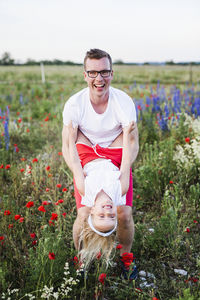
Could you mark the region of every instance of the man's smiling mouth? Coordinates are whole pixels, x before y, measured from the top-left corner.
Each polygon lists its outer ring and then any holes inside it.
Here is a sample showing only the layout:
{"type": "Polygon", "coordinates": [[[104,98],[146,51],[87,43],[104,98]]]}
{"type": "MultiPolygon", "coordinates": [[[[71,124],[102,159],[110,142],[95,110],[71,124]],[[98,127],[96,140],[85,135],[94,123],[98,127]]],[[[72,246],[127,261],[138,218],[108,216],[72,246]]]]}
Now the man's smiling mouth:
{"type": "Polygon", "coordinates": [[[97,88],[102,88],[106,85],[104,84],[95,84],[93,85],[97,88]]]}

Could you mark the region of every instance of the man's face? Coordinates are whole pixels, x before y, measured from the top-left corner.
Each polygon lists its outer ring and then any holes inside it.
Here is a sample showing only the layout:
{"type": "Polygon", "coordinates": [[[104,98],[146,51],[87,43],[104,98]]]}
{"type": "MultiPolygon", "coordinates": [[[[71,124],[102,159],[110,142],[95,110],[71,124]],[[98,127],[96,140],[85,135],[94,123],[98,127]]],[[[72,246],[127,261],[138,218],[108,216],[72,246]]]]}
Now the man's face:
{"type": "Polygon", "coordinates": [[[109,94],[109,87],[113,77],[113,71],[111,71],[109,76],[107,77],[102,77],[100,73],[99,72],[96,78],[92,78],[88,76],[87,71],[96,71],[111,70],[109,59],[106,57],[104,57],[100,59],[89,59],[89,57],[86,61],[86,69],[84,73],[84,77],[87,83],[90,90],[90,94],[91,100],[95,99],[96,97],[101,98],[103,97],[108,98],[109,94]]]}

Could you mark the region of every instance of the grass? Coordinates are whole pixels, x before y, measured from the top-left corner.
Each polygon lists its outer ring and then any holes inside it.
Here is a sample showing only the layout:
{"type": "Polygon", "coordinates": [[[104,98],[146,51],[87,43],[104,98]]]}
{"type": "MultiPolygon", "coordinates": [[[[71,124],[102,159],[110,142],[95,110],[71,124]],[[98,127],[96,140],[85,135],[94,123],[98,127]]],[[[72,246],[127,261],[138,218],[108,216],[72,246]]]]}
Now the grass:
{"type": "Polygon", "coordinates": [[[2,299],[45,299],[151,299],[194,300],[199,299],[200,249],[199,232],[200,228],[199,177],[200,172],[199,143],[200,69],[193,66],[193,85],[188,84],[189,76],[188,67],[114,66],[116,75],[112,85],[124,90],[134,99],[137,109],[140,138],[140,153],[133,167],[134,181],[133,215],[135,223],[135,236],[132,249],[140,275],[136,281],[128,282],[120,278],[119,265],[119,253],[116,249],[113,254],[113,265],[106,269],[103,261],[97,259],[85,278],[77,269],[76,253],[72,239],[72,228],[76,213],[72,176],[61,155],[62,112],[64,104],[68,97],[87,85],[83,80],[81,67],[52,67],[45,67],[46,83],[41,84],[40,67],[0,67],[0,131],[1,135],[0,150],[0,215],[1,219],[0,232],[0,287],[2,299]],[[107,273],[103,283],[99,281],[100,273],[107,273]],[[5,131],[8,123],[9,135],[5,131]],[[9,139],[9,149],[5,150],[9,139]]]}

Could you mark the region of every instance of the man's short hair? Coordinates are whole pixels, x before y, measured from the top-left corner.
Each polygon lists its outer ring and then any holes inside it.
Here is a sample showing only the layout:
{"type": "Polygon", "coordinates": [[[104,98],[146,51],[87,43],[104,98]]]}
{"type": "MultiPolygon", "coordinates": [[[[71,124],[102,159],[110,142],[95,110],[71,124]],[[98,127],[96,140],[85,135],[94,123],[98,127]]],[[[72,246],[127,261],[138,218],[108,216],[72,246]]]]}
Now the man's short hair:
{"type": "Polygon", "coordinates": [[[98,49],[89,49],[91,50],[87,51],[84,59],[84,69],[86,69],[86,61],[88,58],[91,59],[100,59],[104,57],[107,57],[110,63],[110,68],[112,71],[112,60],[110,55],[106,52],[102,50],[98,49]]]}

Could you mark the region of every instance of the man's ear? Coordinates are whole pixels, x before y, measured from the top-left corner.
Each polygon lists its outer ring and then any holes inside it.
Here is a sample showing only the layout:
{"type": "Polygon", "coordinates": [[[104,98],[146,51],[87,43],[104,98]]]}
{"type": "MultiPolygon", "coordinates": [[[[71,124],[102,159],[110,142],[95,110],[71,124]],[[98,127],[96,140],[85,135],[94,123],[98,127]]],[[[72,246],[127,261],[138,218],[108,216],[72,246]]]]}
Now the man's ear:
{"type": "Polygon", "coordinates": [[[84,76],[84,80],[87,81],[86,78],[87,78],[87,74],[84,70],[83,74],[84,76]]]}
{"type": "Polygon", "coordinates": [[[113,75],[114,71],[112,69],[111,74],[112,79],[113,79],[113,75]]]}

